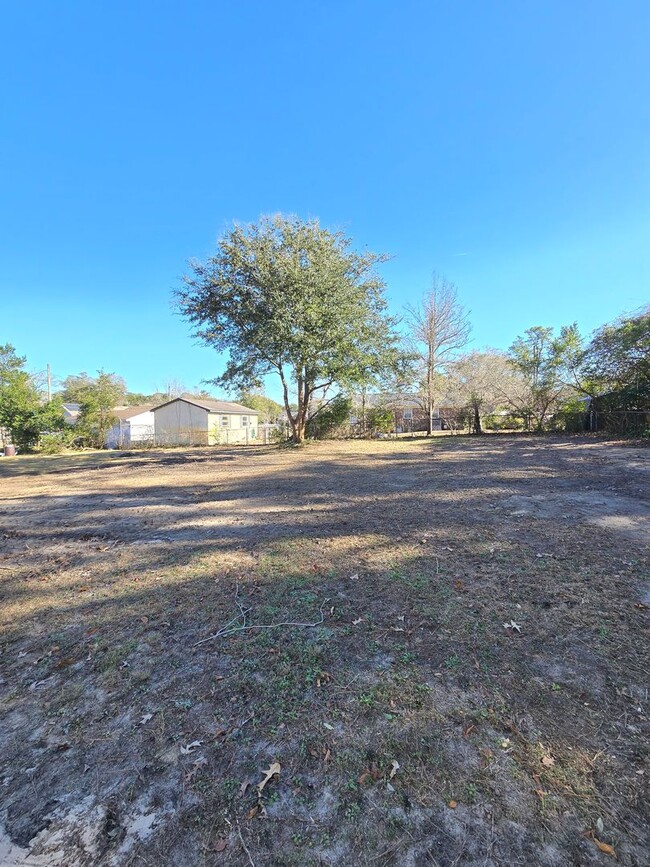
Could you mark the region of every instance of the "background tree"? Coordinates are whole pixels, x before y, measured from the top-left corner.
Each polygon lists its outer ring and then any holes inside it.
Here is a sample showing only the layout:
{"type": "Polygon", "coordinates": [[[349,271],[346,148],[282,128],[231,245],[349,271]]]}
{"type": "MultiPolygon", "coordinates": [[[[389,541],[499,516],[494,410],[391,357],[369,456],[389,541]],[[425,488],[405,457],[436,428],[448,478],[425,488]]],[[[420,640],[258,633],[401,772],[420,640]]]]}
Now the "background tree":
{"type": "Polygon", "coordinates": [[[552,328],[537,326],[529,329],[513,343],[509,351],[510,363],[521,378],[511,381],[512,388],[507,396],[510,403],[524,418],[528,429],[533,422],[537,431],[541,431],[549,415],[556,410],[575,392],[574,375],[583,348],[576,323],[562,327],[559,336],[555,337],[552,328]]]}
{"type": "Polygon", "coordinates": [[[93,445],[98,448],[103,447],[107,433],[117,420],[114,411],[115,407],[123,404],[126,394],[126,385],[123,379],[117,375],[100,370],[95,378],[84,372],[66,378],[63,382],[62,396],[65,402],[74,402],[80,404],[80,413],[77,425],[79,432],[93,445]]]}
{"type": "Polygon", "coordinates": [[[26,358],[17,355],[13,346],[6,344],[0,347],[0,431],[3,435],[4,446],[4,430],[9,432],[12,442],[21,448],[28,448],[37,444],[42,432],[60,430],[65,426],[61,399],[55,399],[49,404],[39,390],[37,380],[25,370],[26,358]]]}
{"type": "Polygon", "coordinates": [[[605,394],[607,398],[606,403],[619,410],[647,410],[650,406],[650,306],[635,316],[622,317],[613,322],[603,326],[595,332],[581,359],[582,388],[593,397],[605,394]]]}
{"type": "Polygon", "coordinates": [[[17,355],[14,345],[8,343],[0,346],[0,385],[5,384],[13,374],[23,371],[26,361],[26,357],[17,355]]]}
{"type": "Polygon", "coordinates": [[[433,430],[433,416],[436,400],[440,393],[442,379],[446,366],[453,358],[456,353],[466,345],[471,329],[466,310],[459,301],[455,285],[443,277],[434,273],[431,286],[418,305],[407,307],[407,320],[410,326],[414,354],[419,362],[421,385],[422,406],[428,418],[427,431],[430,435],[433,430]]]}
{"type": "Polygon", "coordinates": [[[154,405],[156,402],[161,403],[165,402],[166,398],[163,394],[158,395],[132,392],[127,392],[124,397],[124,402],[126,406],[154,405]]]}
{"type": "Polygon", "coordinates": [[[258,393],[247,391],[242,391],[238,396],[238,402],[247,407],[255,410],[259,412],[258,422],[265,424],[276,424],[285,420],[285,411],[281,405],[262,393],[258,393]]]}
{"type": "Polygon", "coordinates": [[[225,372],[213,383],[231,389],[260,388],[264,376],[274,371],[281,381],[285,409],[296,443],[304,439],[310,399],[315,392],[335,384],[344,387],[358,382],[368,368],[377,371],[388,365],[398,349],[393,321],[385,315],[384,283],[373,269],[387,257],[370,253],[359,254],[351,251],[351,241],[341,233],[325,230],[317,222],[276,215],[249,226],[237,226],[220,240],[216,254],[204,263],[194,262],[176,298],[181,312],[196,328],[195,334],[218,351],[230,353],[225,372]],[[297,407],[291,409],[292,385],[297,407]]]}
{"type": "Polygon", "coordinates": [[[320,407],[307,421],[307,432],[310,437],[319,438],[331,437],[349,432],[349,421],[352,408],[352,401],[349,396],[339,393],[320,407]]]}
{"type": "Polygon", "coordinates": [[[467,406],[470,412],[471,425],[475,434],[483,434],[482,416],[492,414],[507,403],[504,394],[512,392],[512,382],[513,372],[506,354],[495,350],[486,350],[481,352],[475,351],[462,356],[449,365],[447,387],[450,394],[467,406]]]}

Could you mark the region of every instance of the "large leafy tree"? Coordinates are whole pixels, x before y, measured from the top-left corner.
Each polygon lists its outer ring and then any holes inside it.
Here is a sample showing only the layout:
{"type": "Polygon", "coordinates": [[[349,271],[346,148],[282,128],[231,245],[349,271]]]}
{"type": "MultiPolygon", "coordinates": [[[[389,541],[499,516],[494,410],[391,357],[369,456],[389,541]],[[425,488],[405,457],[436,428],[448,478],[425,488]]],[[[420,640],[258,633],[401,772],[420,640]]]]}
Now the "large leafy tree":
{"type": "Polygon", "coordinates": [[[642,410],[650,407],[650,306],[637,315],[624,317],[603,326],[597,330],[582,357],[581,371],[584,381],[583,388],[592,395],[606,395],[602,402],[615,409],[632,410],[642,410]]]}
{"type": "Polygon", "coordinates": [[[36,444],[43,432],[59,430],[65,426],[60,399],[47,403],[40,391],[36,379],[25,370],[26,358],[18,355],[11,344],[0,345],[0,431],[8,431],[13,442],[21,448],[28,448],[36,444]]]}
{"type": "Polygon", "coordinates": [[[180,311],[195,327],[195,334],[217,350],[230,354],[225,370],[213,383],[230,389],[245,390],[259,388],[265,375],[275,372],[281,381],[284,406],[296,442],[304,440],[311,395],[334,384],[350,387],[366,378],[369,370],[379,372],[394,362],[398,352],[393,320],[386,316],[383,282],[374,269],[386,256],[352,251],[350,239],[343,234],[322,228],[318,222],[278,215],[261,219],[257,224],[235,227],[220,239],[215,255],[204,262],[193,262],[177,298],[180,311]]]}
{"type": "Polygon", "coordinates": [[[509,402],[525,419],[529,428],[532,421],[537,430],[541,431],[549,415],[560,407],[575,391],[575,372],[581,356],[582,346],[577,324],[561,327],[559,335],[555,336],[552,328],[536,326],[529,329],[513,343],[509,352],[511,365],[519,377],[512,381],[515,387],[508,394],[509,402]]]}
{"type": "Polygon", "coordinates": [[[63,398],[67,401],[80,403],[80,413],[77,425],[80,432],[94,445],[101,448],[104,444],[107,433],[116,420],[114,408],[125,400],[126,386],[124,380],[117,375],[100,370],[95,378],[84,372],[80,374],[67,377],[63,383],[63,398]]]}

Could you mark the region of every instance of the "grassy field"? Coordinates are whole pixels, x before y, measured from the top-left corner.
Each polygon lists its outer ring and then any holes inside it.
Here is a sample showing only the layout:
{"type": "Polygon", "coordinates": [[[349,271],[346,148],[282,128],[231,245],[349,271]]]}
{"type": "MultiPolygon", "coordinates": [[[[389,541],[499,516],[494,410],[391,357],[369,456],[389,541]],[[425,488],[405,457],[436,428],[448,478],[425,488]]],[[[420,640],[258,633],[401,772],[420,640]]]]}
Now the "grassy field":
{"type": "Polygon", "coordinates": [[[405,866],[650,864],[648,707],[650,468],[647,449],[586,438],[493,437],[312,444],[300,449],[269,447],[7,459],[0,462],[0,782],[0,865],[164,865],[405,866]]]}

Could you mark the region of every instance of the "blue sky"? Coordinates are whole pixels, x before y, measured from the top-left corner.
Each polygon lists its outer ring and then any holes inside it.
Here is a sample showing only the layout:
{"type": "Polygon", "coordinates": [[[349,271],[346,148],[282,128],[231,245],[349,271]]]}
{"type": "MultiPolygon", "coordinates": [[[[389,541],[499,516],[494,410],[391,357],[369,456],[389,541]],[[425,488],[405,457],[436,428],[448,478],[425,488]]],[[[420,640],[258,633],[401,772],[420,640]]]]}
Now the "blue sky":
{"type": "Polygon", "coordinates": [[[270,212],[296,213],[350,233],[357,246],[394,255],[383,271],[394,312],[424,292],[435,269],[454,281],[472,314],[474,346],[507,347],[522,330],[537,324],[557,326],[576,320],[585,332],[650,300],[650,4],[645,0],[478,0],[382,2],[376,0],[184,2],[114,0],[110,3],[32,1],[3,4],[0,37],[0,343],[11,342],[36,370],[50,362],[55,376],[102,368],[124,375],[132,391],[150,391],[175,378],[191,387],[221,371],[214,351],[193,344],[187,325],[171,311],[171,294],[191,257],[206,257],[232,220],[249,221],[270,212]]]}

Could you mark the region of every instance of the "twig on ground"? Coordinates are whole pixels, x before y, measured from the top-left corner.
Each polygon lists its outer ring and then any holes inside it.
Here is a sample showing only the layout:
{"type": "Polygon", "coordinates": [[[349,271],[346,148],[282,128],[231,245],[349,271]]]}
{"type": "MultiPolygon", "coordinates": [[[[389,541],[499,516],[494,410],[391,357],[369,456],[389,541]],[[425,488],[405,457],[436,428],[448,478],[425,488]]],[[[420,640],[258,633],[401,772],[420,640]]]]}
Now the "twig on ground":
{"type": "Polygon", "coordinates": [[[338,687],[338,689],[344,690],[349,688],[360,676],[360,673],[357,673],[349,682],[342,686],[338,687]]]}
{"type": "Polygon", "coordinates": [[[241,631],[271,629],[285,627],[312,628],[322,624],[324,621],[324,607],[329,600],[329,598],[324,599],[319,608],[320,619],[314,622],[283,621],[278,623],[270,624],[247,624],[246,619],[248,612],[252,609],[244,609],[238,599],[239,593],[239,586],[237,583],[235,595],[235,603],[240,610],[240,614],[233,618],[219,630],[215,633],[195,643],[192,647],[197,647],[210,641],[236,633],[241,631]],[[235,626],[233,624],[240,620],[244,621],[241,625],[235,626]]]}
{"type": "Polygon", "coordinates": [[[242,846],[249,860],[251,867],[255,867],[255,864],[249,851],[244,841],[238,821],[237,822],[237,832],[242,846]]]}

